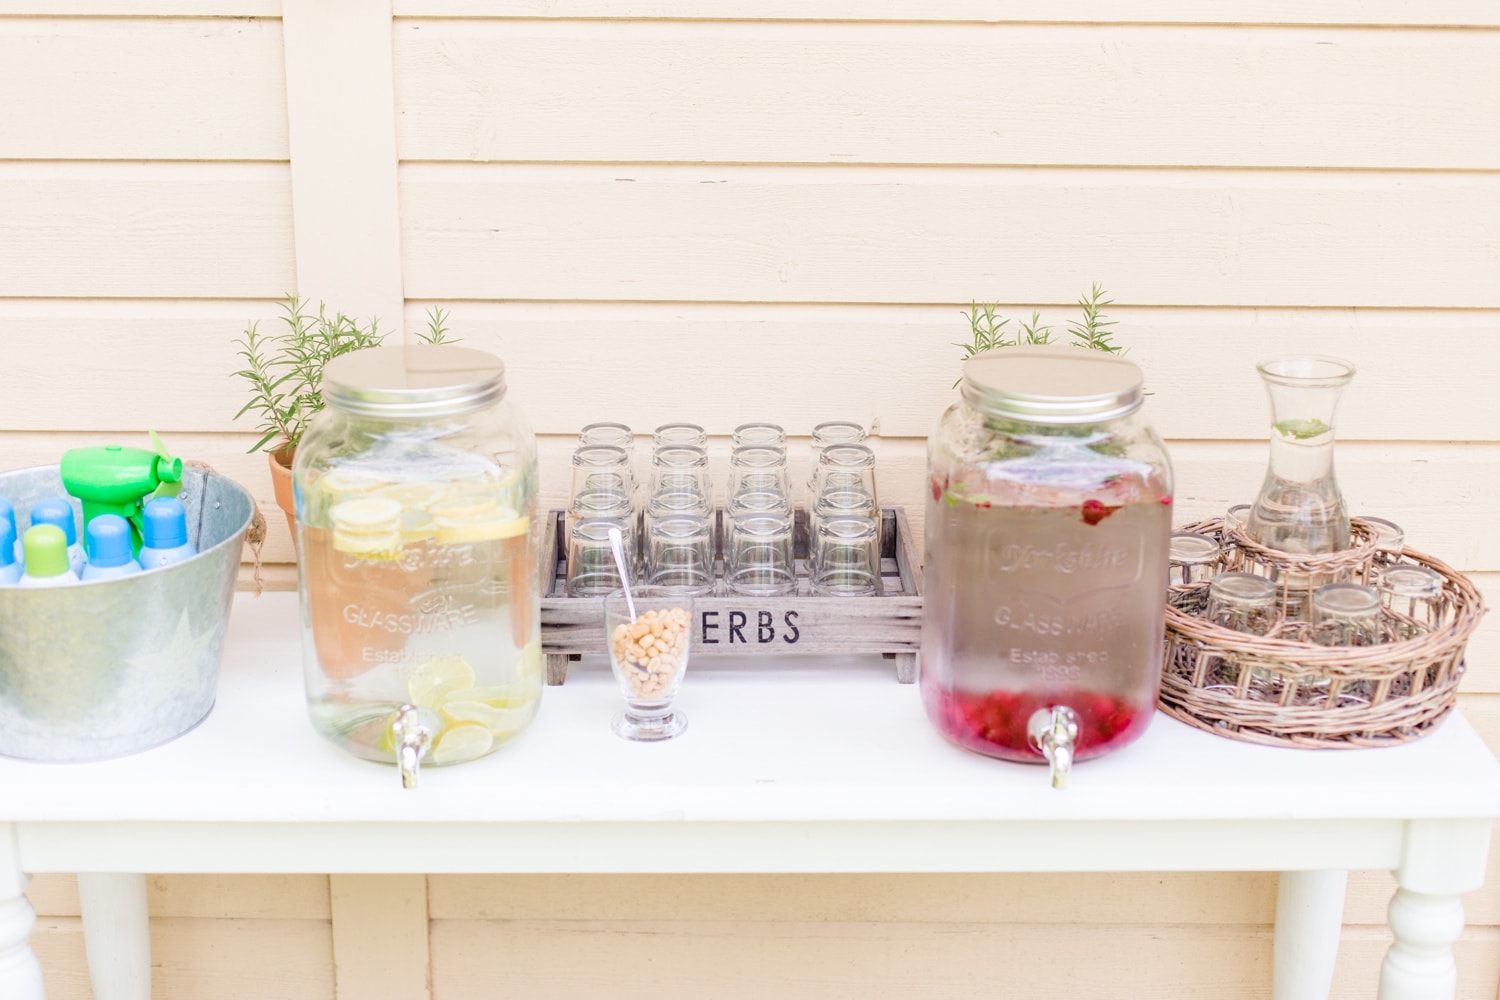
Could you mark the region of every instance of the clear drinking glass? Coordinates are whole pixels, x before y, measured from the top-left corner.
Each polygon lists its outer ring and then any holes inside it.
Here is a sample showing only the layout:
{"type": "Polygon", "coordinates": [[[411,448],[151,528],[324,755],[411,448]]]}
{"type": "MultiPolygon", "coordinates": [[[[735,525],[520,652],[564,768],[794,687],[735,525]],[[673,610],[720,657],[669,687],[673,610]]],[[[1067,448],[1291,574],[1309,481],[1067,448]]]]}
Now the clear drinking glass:
{"type": "Polygon", "coordinates": [[[1376,585],[1384,606],[1399,616],[1393,623],[1398,638],[1410,638],[1436,630],[1443,625],[1443,601],[1444,581],[1441,575],[1425,567],[1410,565],[1394,565],[1381,568],[1376,585]]]}
{"type": "Polygon", "coordinates": [[[1321,586],[1312,593],[1310,640],[1324,646],[1365,646],[1377,644],[1381,640],[1379,623],[1381,604],[1380,596],[1373,587],[1350,583],[1334,583],[1321,586]]]}
{"type": "Polygon", "coordinates": [[[1394,522],[1383,518],[1365,516],[1361,518],[1375,531],[1376,560],[1384,564],[1397,562],[1401,557],[1404,546],[1404,530],[1394,522]]]}
{"type": "Polygon", "coordinates": [[[790,496],[786,452],[764,444],[735,447],[731,454],[728,481],[728,494],[731,498],[738,493],[771,491],[790,496]]]}
{"type": "Polygon", "coordinates": [[[612,730],[622,738],[635,741],[660,741],[680,735],[688,725],[686,716],[671,705],[689,663],[695,609],[691,596],[665,588],[641,585],[631,591],[636,616],[633,620],[623,589],[610,594],[604,600],[606,642],[611,666],[627,707],[612,720],[612,730]]]}
{"type": "Polygon", "coordinates": [[[623,423],[613,422],[597,422],[586,425],[579,434],[579,446],[606,445],[620,447],[629,452],[634,447],[634,435],[632,429],[623,423]]]}
{"type": "Polygon", "coordinates": [[[698,424],[677,422],[658,425],[653,434],[653,451],[671,447],[694,447],[706,450],[709,438],[704,428],[698,424]]]}
{"type": "Polygon", "coordinates": [[[1230,572],[1216,575],[1210,584],[1206,617],[1215,624],[1235,631],[1264,636],[1272,631],[1280,619],[1279,598],[1274,584],[1266,578],[1243,572],[1230,572]]]}
{"type": "Polygon", "coordinates": [[[652,520],[647,529],[643,553],[643,576],[648,584],[697,595],[706,595],[712,592],[714,584],[714,555],[712,521],[708,516],[670,516],[652,520]]]}
{"type": "Polygon", "coordinates": [[[830,517],[820,522],[816,533],[810,541],[809,564],[809,584],[813,593],[822,596],[846,597],[875,596],[881,594],[879,528],[876,521],[868,517],[830,517]]]}
{"type": "Polygon", "coordinates": [[[725,584],[731,592],[750,596],[775,596],[795,593],[796,581],[793,548],[792,520],[789,516],[757,514],[730,521],[725,552],[725,584]]]}
{"type": "Polygon", "coordinates": [[[732,448],[751,447],[770,447],[785,453],[786,447],[786,432],[780,425],[769,422],[752,422],[739,425],[732,431],[731,442],[732,448]]]}
{"type": "Polygon", "coordinates": [[[1208,535],[1189,532],[1175,532],[1170,536],[1169,559],[1169,585],[1186,585],[1206,582],[1215,575],[1220,555],[1220,546],[1217,540],[1208,535]]]}
{"type": "Polygon", "coordinates": [[[875,482],[875,455],[873,449],[863,444],[841,444],[825,447],[819,455],[810,484],[811,494],[815,496],[830,488],[830,480],[842,484],[842,488],[858,488],[878,498],[875,482]]]}
{"type": "Polygon", "coordinates": [[[671,446],[656,450],[652,457],[649,488],[652,498],[670,493],[699,493],[706,501],[712,499],[712,485],[706,449],[694,446],[671,446]]]}
{"type": "Polygon", "coordinates": [[[569,503],[586,494],[622,494],[628,498],[634,494],[634,478],[629,454],[624,448],[613,445],[585,445],[575,449],[572,456],[572,482],[569,503]]]}
{"type": "Polygon", "coordinates": [[[620,528],[628,561],[636,550],[636,539],[633,519],[592,518],[575,522],[570,529],[567,561],[566,592],[571,597],[596,597],[605,595],[622,586],[610,543],[608,532],[611,527],[620,528]]]}

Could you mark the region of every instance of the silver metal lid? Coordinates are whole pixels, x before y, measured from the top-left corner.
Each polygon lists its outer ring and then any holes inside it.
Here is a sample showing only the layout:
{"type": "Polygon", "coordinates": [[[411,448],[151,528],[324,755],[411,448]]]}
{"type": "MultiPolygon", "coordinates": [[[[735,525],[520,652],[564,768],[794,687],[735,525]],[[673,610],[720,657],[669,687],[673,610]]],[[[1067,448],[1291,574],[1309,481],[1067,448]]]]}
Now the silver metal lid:
{"type": "Polygon", "coordinates": [[[973,356],[964,365],[961,394],[969,404],[992,416],[1050,424],[1092,423],[1122,417],[1141,406],[1143,377],[1139,366],[1116,355],[1064,345],[1000,348],[973,356]]]}
{"type": "Polygon", "coordinates": [[[502,399],[506,390],[503,361],[487,352],[454,346],[421,344],[377,347],[351,352],[329,361],[323,372],[322,391],[325,404],[345,412],[367,415],[422,417],[457,414],[490,405],[502,399]]]}

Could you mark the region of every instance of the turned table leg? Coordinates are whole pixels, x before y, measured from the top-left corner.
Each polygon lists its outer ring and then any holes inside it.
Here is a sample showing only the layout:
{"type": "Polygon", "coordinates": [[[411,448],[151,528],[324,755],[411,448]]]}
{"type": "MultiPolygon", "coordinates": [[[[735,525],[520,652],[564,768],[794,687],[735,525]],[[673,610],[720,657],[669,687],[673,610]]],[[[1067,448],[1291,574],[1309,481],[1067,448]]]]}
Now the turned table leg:
{"type": "Polygon", "coordinates": [[[1278,891],[1274,945],[1273,997],[1277,1000],[1325,1000],[1331,987],[1341,931],[1347,872],[1339,871],[1289,871],[1281,873],[1278,891]]]}
{"type": "Polygon", "coordinates": [[[1464,928],[1464,914],[1460,895],[1481,888],[1489,845],[1490,822],[1486,820],[1443,821],[1431,820],[1408,822],[1401,866],[1395,872],[1399,886],[1389,906],[1389,921],[1395,938],[1384,960],[1380,975],[1379,1000],[1453,1000],[1457,991],[1457,971],[1452,948],[1464,928]]]}
{"type": "Polygon", "coordinates": [[[77,877],[87,959],[95,1000],[151,1000],[149,920],[145,875],[130,873],[80,873],[77,877]]]}
{"type": "Polygon", "coordinates": [[[44,1000],[43,980],[40,965],[30,946],[30,937],[35,924],[35,913],[24,893],[30,877],[21,870],[15,826],[0,823],[0,996],[10,1000],[44,1000]]]}

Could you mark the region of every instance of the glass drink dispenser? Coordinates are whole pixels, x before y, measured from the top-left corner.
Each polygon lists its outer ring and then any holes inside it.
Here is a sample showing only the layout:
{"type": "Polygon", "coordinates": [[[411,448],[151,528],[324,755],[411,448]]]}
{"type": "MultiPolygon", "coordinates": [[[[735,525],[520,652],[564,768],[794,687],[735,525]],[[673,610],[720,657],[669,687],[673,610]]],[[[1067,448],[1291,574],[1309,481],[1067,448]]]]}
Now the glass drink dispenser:
{"type": "Polygon", "coordinates": [[[372,348],[339,356],[325,367],[322,386],[325,408],[311,421],[294,461],[303,647],[307,698],[313,725],[322,735],[360,758],[399,763],[405,786],[415,787],[418,765],[459,763],[488,754],[519,733],[535,716],[543,685],[538,562],[537,479],[534,436],[507,400],[503,362],[483,352],[450,346],[416,345],[372,348]]]}
{"type": "Polygon", "coordinates": [[[1073,761],[1104,753],[1138,738],[1152,719],[1160,683],[1172,496],[1172,474],[1162,443],[1141,417],[1142,379],[1138,366],[1121,358],[1068,346],[1006,348],[975,356],[965,364],[960,400],[944,413],[929,439],[920,687],[928,717],[951,742],[979,753],[1015,761],[1050,762],[1054,787],[1064,787],[1073,761]]]}

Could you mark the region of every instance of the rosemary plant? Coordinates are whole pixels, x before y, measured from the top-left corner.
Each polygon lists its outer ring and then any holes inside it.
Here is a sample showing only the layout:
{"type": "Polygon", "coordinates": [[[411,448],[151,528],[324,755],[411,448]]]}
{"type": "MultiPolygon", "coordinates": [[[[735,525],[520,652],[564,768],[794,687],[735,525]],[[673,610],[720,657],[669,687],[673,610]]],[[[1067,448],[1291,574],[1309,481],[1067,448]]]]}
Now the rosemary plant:
{"type": "MultiPolygon", "coordinates": [[[[251,323],[236,343],[245,367],[234,373],[249,384],[250,398],[235,416],[236,420],[252,411],[261,419],[256,429],[261,436],[247,451],[280,451],[295,449],[312,416],[323,407],[321,388],[323,369],[329,361],[348,352],[381,345],[386,335],[373,317],[366,326],[339,311],[330,316],[321,301],[315,315],[306,311],[306,303],[290,294],[282,304],[281,333],[266,335],[259,332],[257,323],[251,323]]],[[[445,324],[449,313],[435,307],[427,314],[427,327],[415,336],[431,344],[452,343],[445,324]]]]}

